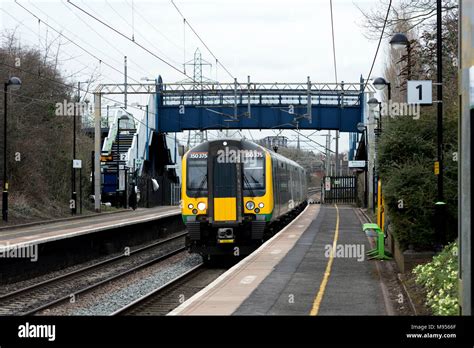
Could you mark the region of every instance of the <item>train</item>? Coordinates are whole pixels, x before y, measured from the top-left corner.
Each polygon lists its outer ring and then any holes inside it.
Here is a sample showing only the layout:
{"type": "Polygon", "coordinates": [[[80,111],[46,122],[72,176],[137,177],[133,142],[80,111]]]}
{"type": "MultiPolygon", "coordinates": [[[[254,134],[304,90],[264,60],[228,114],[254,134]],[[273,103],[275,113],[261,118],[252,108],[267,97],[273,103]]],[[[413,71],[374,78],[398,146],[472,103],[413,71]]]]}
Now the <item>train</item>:
{"type": "Polygon", "coordinates": [[[191,252],[198,253],[206,260],[222,256],[247,256],[273,234],[277,226],[302,210],[307,202],[307,179],[305,169],[295,162],[273,151],[246,140],[220,139],[201,143],[187,152],[182,158],[182,182],[181,199],[182,219],[188,231],[186,244],[191,252]]]}

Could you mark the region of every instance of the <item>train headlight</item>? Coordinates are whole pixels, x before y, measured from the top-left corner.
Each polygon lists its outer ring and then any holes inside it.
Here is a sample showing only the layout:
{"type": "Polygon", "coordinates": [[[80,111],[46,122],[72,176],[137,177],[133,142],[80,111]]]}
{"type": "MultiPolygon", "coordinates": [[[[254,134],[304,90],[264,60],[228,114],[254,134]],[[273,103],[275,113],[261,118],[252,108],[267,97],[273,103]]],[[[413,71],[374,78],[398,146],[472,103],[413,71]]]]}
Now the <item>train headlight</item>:
{"type": "Polygon", "coordinates": [[[250,201],[249,200],[246,204],[246,208],[249,210],[253,210],[255,207],[255,206],[254,202],[250,201]]]}
{"type": "Polygon", "coordinates": [[[197,208],[202,211],[206,209],[206,204],[202,202],[200,202],[199,204],[198,202],[197,208]]]}
{"type": "Polygon", "coordinates": [[[262,202],[258,204],[258,206],[260,209],[264,208],[264,203],[262,202]]]}
{"type": "Polygon", "coordinates": [[[188,208],[191,209],[195,208],[194,207],[193,204],[189,203],[191,204],[188,204],[188,208]]]}

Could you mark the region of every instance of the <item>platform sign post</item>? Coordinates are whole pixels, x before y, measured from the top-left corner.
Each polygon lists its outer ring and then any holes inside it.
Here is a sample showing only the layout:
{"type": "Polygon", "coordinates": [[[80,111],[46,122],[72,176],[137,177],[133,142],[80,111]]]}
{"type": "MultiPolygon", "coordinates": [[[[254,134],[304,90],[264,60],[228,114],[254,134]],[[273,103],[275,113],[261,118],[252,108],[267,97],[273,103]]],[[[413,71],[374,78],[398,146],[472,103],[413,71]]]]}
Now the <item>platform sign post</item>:
{"type": "Polygon", "coordinates": [[[458,153],[459,158],[458,165],[458,190],[459,194],[458,203],[458,232],[459,252],[458,258],[459,270],[460,310],[461,314],[469,316],[473,314],[472,301],[472,248],[474,247],[472,235],[472,217],[473,213],[472,194],[472,181],[473,169],[471,143],[474,132],[472,121],[474,117],[474,1],[459,1],[459,44],[460,50],[459,65],[459,79],[460,111],[458,153]]]}

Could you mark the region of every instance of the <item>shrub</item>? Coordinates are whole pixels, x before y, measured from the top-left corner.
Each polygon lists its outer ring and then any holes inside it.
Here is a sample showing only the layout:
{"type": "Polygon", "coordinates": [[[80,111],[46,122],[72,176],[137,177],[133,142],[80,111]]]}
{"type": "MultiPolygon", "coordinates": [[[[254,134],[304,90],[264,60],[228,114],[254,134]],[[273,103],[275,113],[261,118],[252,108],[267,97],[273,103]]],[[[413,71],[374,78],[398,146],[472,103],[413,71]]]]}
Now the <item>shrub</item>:
{"type": "MultiPolygon", "coordinates": [[[[434,212],[437,190],[437,178],[434,174],[433,168],[436,157],[436,118],[427,110],[422,113],[420,120],[404,117],[387,119],[383,134],[380,139],[378,165],[383,185],[383,192],[391,225],[390,229],[403,250],[411,248],[418,250],[431,250],[435,242],[434,233],[434,212]],[[399,200],[403,200],[403,209],[399,208],[399,200]]],[[[445,140],[445,154],[444,169],[445,187],[444,194],[448,209],[445,218],[447,228],[445,238],[447,243],[453,241],[457,234],[457,162],[453,161],[452,149],[456,149],[457,141],[455,133],[456,125],[453,113],[445,116],[447,138],[445,140]]]]}
{"type": "Polygon", "coordinates": [[[416,275],[415,282],[424,287],[426,291],[426,303],[435,315],[459,315],[458,298],[458,247],[456,241],[446,246],[441,253],[434,257],[432,261],[426,264],[416,266],[412,271],[416,275]]]}

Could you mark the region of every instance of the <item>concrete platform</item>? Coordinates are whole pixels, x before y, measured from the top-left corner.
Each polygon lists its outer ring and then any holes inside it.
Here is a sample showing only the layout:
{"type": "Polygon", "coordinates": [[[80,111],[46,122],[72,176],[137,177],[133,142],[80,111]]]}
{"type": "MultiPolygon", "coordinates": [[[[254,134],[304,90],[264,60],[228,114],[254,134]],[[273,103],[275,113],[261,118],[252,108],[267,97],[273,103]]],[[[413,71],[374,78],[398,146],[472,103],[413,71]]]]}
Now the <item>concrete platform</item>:
{"type": "Polygon", "coordinates": [[[164,206],[160,207],[146,209],[144,208],[117,213],[109,214],[99,214],[88,217],[72,219],[56,222],[40,224],[35,224],[22,227],[14,226],[11,228],[5,228],[0,231],[0,250],[4,251],[13,248],[25,245],[30,245],[46,243],[59,240],[102,231],[156,220],[180,214],[181,212],[179,208],[175,206],[164,206]]]}
{"type": "Polygon", "coordinates": [[[346,206],[341,207],[331,206],[309,205],[299,217],[263,245],[254,253],[233,267],[208,286],[170,313],[172,315],[386,315],[387,312],[375,261],[366,260],[365,253],[371,246],[361,228],[361,223],[355,212],[355,208],[346,206]],[[330,251],[335,246],[334,253],[330,251]]]}

